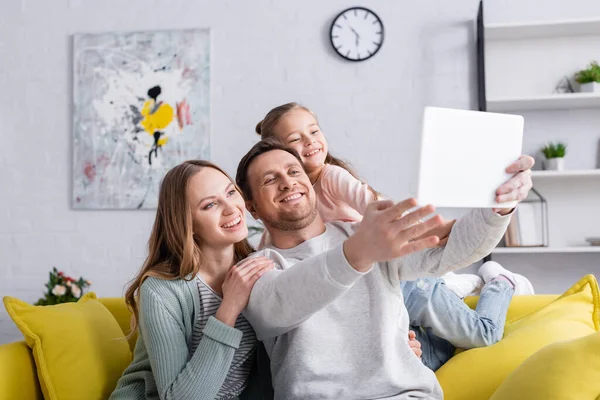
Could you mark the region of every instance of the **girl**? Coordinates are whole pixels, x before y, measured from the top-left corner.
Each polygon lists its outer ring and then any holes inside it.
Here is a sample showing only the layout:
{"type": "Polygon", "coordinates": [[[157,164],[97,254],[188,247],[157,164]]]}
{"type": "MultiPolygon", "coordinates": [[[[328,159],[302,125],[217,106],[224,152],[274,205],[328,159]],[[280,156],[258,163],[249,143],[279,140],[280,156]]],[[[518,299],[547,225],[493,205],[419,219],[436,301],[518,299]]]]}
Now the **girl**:
{"type": "MultiPolygon", "coordinates": [[[[448,287],[444,278],[429,278],[404,283],[403,290],[406,304],[412,325],[422,328],[417,330],[417,338],[425,343],[422,348],[424,364],[435,370],[451,357],[455,346],[465,348],[479,347],[493,344],[502,337],[507,309],[518,281],[521,293],[534,292],[525,278],[507,271],[496,263],[486,263],[479,270],[485,284],[476,311],[471,310],[460,299],[479,286],[480,278],[474,280],[462,275],[453,275],[449,280],[462,281],[467,284],[455,285],[456,296],[448,287]],[[428,345],[434,343],[435,334],[452,343],[444,348],[437,343],[435,349],[428,345]]],[[[346,163],[332,156],[328,151],[328,145],[315,116],[310,110],[296,103],[288,103],[272,109],[256,127],[256,131],[262,138],[275,137],[285,143],[299,154],[317,195],[317,209],[325,222],[334,220],[351,221],[360,221],[369,203],[378,199],[378,193],[360,180],[346,163]]],[[[430,232],[426,235],[436,234],[445,244],[455,221],[449,221],[437,232],[430,232]]]]}
{"type": "Polygon", "coordinates": [[[253,250],[247,241],[244,201],[234,182],[220,168],[206,161],[187,161],[177,166],[167,173],[161,185],[156,216],[149,242],[149,254],[141,269],[126,291],[126,302],[133,313],[132,332],[140,329],[133,360],[120,379],[110,399],[260,399],[258,376],[255,368],[257,341],[253,330],[241,313],[247,304],[250,292],[257,279],[274,266],[272,261],[262,257],[243,261],[253,250]]]}

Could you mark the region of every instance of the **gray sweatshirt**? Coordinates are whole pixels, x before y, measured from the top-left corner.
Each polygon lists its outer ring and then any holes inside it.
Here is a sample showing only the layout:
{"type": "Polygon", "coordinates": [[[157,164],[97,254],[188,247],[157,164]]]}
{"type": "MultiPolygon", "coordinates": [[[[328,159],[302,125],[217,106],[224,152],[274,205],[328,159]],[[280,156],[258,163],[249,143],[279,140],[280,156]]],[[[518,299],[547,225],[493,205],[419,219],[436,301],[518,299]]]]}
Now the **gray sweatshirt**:
{"type": "Polygon", "coordinates": [[[475,209],[456,222],[445,248],[430,249],[391,261],[374,264],[367,273],[359,273],[349,265],[343,253],[342,244],[356,230],[357,224],[338,222],[326,224],[326,232],[295,247],[285,250],[271,247],[256,253],[273,259],[278,267],[260,278],[253,288],[245,315],[255,329],[259,340],[263,340],[270,356],[275,399],[443,399],[442,390],[433,372],[423,365],[408,345],[409,320],[399,285],[399,280],[412,280],[424,276],[435,276],[470,265],[487,255],[499,243],[511,217],[502,217],[488,210],[475,209]]]}

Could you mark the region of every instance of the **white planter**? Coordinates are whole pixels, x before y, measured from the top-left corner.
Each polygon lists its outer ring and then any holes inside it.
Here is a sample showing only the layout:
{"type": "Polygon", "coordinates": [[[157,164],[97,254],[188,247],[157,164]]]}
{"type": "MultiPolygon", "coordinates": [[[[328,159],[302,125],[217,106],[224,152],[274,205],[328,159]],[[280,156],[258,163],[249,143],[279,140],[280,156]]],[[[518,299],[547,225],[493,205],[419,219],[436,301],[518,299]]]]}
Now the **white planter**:
{"type": "Polygon", "coordinates": [[[580,92],[585,93],[600,93],[600,83],[596,82],[588,82],[590,83],[581,84],[580,87],[580,92]]]}
{"type": "Polygon", "coordinates": [[[553,158],[549,159],[545,159],[544,162],[544,166],[545,170],[561,171],[564,170],[564,158],[553,158]]]}

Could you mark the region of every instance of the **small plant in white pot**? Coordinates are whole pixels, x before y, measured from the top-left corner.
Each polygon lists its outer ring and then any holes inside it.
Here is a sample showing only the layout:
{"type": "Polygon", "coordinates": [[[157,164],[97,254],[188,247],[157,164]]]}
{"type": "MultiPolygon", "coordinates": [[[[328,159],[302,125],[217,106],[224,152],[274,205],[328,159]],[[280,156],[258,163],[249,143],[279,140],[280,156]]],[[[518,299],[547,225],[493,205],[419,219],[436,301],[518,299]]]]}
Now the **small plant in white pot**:
{"type": "Polygon", "coordinates": [[[555,143],[550,143],[541,149],[545,157],[544,164],[544,168],[547,170],[554,170],[559,171],[564,169],[564,158],[566,154],[566,145],[562,143],[559,142],[555,143]]]}
{"type": "Polygon", "coordinates": [[[575,80],[579,83],[580,87],[580,92],[595,93],[600,93],[600,65],[595,61],[590,63],[589,67],[576,73],[575,76],[575,80]]]}

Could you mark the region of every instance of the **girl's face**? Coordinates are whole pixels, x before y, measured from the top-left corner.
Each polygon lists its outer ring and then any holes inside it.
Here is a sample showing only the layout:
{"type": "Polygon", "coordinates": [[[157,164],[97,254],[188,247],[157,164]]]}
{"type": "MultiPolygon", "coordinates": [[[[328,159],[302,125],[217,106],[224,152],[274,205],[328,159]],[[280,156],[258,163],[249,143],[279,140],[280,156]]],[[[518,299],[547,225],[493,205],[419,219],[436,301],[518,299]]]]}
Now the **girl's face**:
{"type": "Polygon", "coordinates": [[[297,108],[284,115],[274,127],[274,134],[288,146],[298,152],[308,173],[313,172],[323,167],[328,150],[327,142],[314,116],[309,112],[301,108],[297,108]]]}
{"type": "Polygon", "coordinates": [[[213,248],[221,248],[241,241],[247,237],[248,231],[245,221],[245,204],[241,195],[227,176],[213,168],[205,167],[198,172],[190,179],[187,194],[192,214],[194,235],[200,239],[201,245],[213,248]]]}

